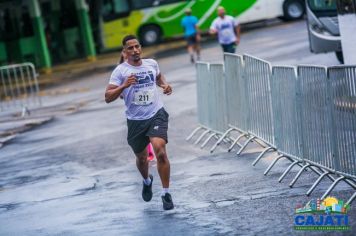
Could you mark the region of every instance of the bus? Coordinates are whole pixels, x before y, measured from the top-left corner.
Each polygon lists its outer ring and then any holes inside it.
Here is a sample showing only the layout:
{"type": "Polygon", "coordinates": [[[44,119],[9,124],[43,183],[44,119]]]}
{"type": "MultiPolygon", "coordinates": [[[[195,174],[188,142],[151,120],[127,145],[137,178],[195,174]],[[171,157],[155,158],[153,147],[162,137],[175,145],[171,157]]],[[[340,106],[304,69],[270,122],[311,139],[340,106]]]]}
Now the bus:
{"type": "Polygon", "coordinates": [[[186,9],[188,8],[192,9],[192,13],[199,19],[198,25],[203,32],[207,31],[213,20],[217,17],[216,10],[219,5],[225,7],[227,14],[238,18],[240,23],[246,23],[279,17],[288,20],[294,20],[302,18],[305,11],[304,0],[144,0],[100,0],[98,1],[89,1],[90,14],[92,17],[92,22],[95,40],[100,45],[96,48],[105,49],[111,49],[119,47],[122,39],[124,35],[131,34],[137,35],[143,45],[153,45],[165,39],[183,36],[183,30],[180,23],[186,9]]]}
{"type": "Polygon", "coordinates": [[[309,38],[310,51],[314,53],[318,53],[335,52],[336,56],[340,63],[343,63],[343,56],[341,44],[341,40],[339,26],[336,0],[306,0],[307,25],[309,38]]]}

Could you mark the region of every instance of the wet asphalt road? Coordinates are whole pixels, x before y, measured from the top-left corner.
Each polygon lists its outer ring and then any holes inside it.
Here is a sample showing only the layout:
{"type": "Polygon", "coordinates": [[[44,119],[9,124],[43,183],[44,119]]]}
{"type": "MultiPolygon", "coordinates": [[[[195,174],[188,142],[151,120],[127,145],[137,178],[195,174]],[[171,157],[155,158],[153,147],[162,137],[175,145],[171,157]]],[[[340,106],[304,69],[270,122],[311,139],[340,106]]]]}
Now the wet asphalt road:
{"type": "MultiPolygon", "coordinates": [[[[196,114],[195,69],[189,62],[183,49],[166,55],[157,55],[162,71],[174,87],[174,95],[162,97],[170,115],[168,153],[171,163],[171,190],[176,209],[164,212],[159,195],[161,190],[155,161],[150,164],[154,180],[153,184],[154,196],[150,203],[143,202],[140,194],[142,185],[140,176],[136,169],[134,157],[126,142],[126,123],[122,100],[108,105],[103,101],[103,94],[110,72],[97,74],[51,89],[59,91],[71,88],[70,92],[44,98],[44,104],[62,104],[83,103],[79,110],[71,114],[57,114],[52,121],[21,134],[0,150],[0,235],[302,235],[306,234],[321,235],[356,235],[356,210],[351,207],[349,216],[352,230],[347,232],[298,232],[293,229],[294,209],[297,204],[304,204],[312,198],[320,197],[331,183],[326,180],[321,183],[309,199],[304,194],[318,177],[309,171],[302,175],[293,189],[287,186],[299,169],[294,169],[280,184],[278,179],[290,162],[279,162],[267,177],[262,174],[273,159],[273,154],[261,160],[254,168],[251,164],[261,149],[252,144],[239,158],[233,153],[227,153],[224,145],[218,148],[213,155],[184,140],[197,124],[196,114]]],[[[244,34],[238,52],[246,52],[270,61],[275,64],[321,63],[327,65],[338,64],[333,54],[315,55],[309,53],[304,22],[290,23],[274,23],[270,26],[251,30],[244,34]]],[[[209,61],[222,61],[221,49],[213,40],[203,44],[202,59],[209,61]]],[[[346,200],[353,192],[346,184],[341,184],[332,192],[336,197],[346,200]]]]}

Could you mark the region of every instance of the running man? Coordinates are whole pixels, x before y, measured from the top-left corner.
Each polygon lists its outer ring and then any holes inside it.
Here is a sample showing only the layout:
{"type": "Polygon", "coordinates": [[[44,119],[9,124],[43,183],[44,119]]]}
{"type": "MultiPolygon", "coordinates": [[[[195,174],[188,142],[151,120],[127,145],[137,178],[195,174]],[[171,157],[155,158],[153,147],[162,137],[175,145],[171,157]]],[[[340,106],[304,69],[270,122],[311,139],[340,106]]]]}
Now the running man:
{"type": "Polygon", "coordinates": [[[195,59],[200,60],[200,36],[199,29],[197,25],[198,21],[197,17],[191,15],[191,9],[187,9],[185,10],[186,16],[182,17],[181,24],[184,29],[184,33],[187,43],[187,49],[190,56],[191,63],[195,63],[194,55],[195,51],[197,58],[195,59]]]}
{"type": "Polygon", "coordinates": [[[128,130],[127,140],[136,156],[136,165],[143,178],[142,199],[147,202],[152,199],[152,187],[153,177],[149,172],[149,163],[147,159],[148,154],[147,145],[151,143],[155,152],[157,161],[157,167],[163,188],[161,196],[164,210],[169,210],[175,208],[169,191],[170,171],[170,165],[166,151],[166,145],[168,141],[167,131],[168,129],[168,114],[163,107],[157,87],[162,88],[164,94],[170,95],[173,92],[171,86],[166,82],[165,78],[160,72],[159,67],[156,61],[152,59],[141,59],[142,52],[140,43],[134,35],[126,35],[122,42],[124,56],[126,60],[115,68],[110,78],[109,84],[106,89],[105,96],[105,101],[109,103],[115,100],[122,94],[125,102],[128,130]]]}
{"type": "Polygon", "coordinates": [[[218,17],[213,21],[211,26],[210,29],[210,34],[218,34],[218,38],[220,45],[221,45],[224,52],[235,53],[236,49],[236,47],[240,42],[240,27],[239,22],[232,17],[233,16],[225,15],[225,9],[221,6],[217,9],[218,13],[218,17]]]}
{"type": "MultiPolygon", "coordinates": [[[[153,161],[154,159],[154,153],[153,148],[151,143],[149,143],[147,147],[148,152],[148,156],[147,157],[148,161],[153,161]]],[[[121,51],[120,59],[118,64],[121,64],[126,61],[125,54],[122,52],[121,51]]],[[[122,100],[123,99],[123,95],[122,94],[119,96],[122,100]]]]}

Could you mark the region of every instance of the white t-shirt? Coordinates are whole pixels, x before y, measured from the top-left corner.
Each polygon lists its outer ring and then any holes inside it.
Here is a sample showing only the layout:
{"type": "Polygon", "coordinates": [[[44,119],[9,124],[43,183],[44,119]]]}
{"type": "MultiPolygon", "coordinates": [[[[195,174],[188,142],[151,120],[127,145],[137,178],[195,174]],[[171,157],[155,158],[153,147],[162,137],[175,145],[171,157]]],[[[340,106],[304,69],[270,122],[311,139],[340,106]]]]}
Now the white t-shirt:
{"type": "Polygon", "coordinates": [[[220,45],[221,44],[230,44],[236,42],[236,37],[234,29],[239,24],[238,20],[233,18],[232,16],[226,15],[225,15],[223,19],[220,17],[216,18],[213,22],[210,28],[216,30],[218,33],[218,37],[220,45]]]}
{"type": "Polygon", "coordinates": [[[122,85],[125,80],[132,74],[134,74],[137,80],[137,84],[131,86],[123,90],[122,94],[125,102],[126,108],[126,113],[127,119],[134,120],[143,120],[148,119],[154,116],[159,109],[163,107],[163,104],[160,98],[156,84],[156,77],[160,72],[158,64],[155,60],[151,59],[142,59],[142,64],[139,66],[133,66],[125,62],[117,66],[112,73],[110,79],[109,84],[112,84],[118,86],[122,85]]]}

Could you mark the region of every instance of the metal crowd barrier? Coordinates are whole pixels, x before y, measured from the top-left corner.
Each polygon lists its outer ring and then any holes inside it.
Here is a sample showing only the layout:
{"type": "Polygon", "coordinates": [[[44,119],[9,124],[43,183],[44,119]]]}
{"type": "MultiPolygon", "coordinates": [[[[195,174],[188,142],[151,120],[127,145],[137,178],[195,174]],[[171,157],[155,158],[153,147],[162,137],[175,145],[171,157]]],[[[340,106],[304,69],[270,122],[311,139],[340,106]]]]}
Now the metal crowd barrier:
{"type": "Polygon", "coordinates": [[[301,156],[301,128],[298,122],[298,118],[300,107],[297,102],[297,72],[295,67],[281,66],[273,66],[271,81],[272,106],[274,121],[274,134],[275,144],[281,153],[287,153],[297,159],[297,158],[301,156]]]}
{"type": "Polygon", "coordinates": [[[301,98],[301,117],[303,148],[303,155],[310,161],[323,165],[324,167],[335,168],[336,164],[333,160],[333,156],[335,156],[335,148],[332,139],[336,139],[334,132],[330,127],[332,127],[330,100],[328,89],[328,81],[325,67],[307,66],[298,66],[299,86],[301,98]]]}
{"type": "MultiPolygon", "coordinates": [[[[279,154],[274,161],[270,164],[264,174],[266,175],[278,161],[284,158],[292,162],[279,178],[280,183],[295,165],[301,168],[288,186],[292,187],[307,168],[320,175],[307,192],[308,197],[323,178],[327,177],[333,182],[320,199],[324,199],[341,180],[356,190],[356,66],[338,66],[334,67],[306,66],[291,67],[287,66],[272,66],[267,62],[248,55],[243,56],[228,53],[224,55],[225,75],[221,64],[213,64],[197,63],[198,116],[200,125],[206,131],[197,139],[196,145],[206,134],[211,133],[209,137],[202,146],[203,148],[211,137],[221,137],[210,150],[212,152],[222,141],[227,140],[233,144],[228,148],[229,152],[236,144],[240,147],[236,154],[240,154],[250,141],[254,140],[265,148],[254,161],[253,166],[269,151],[275,151],[279,154]],[[230,135],[231,131],[237,131],[241,134],[235,139],[231,139],[230,135]],[[237,143],[243,136],[246,140],[244,144],[237,143]]],[[[346,203],[351,203],[356,197],[355,192],[346,203]]],[[[196,130],[187,138],[192,138],[196,130]]]]}
{"type": "Polygon", "coordinates": [[[262,139],[263,143],[258,142],[264,147],[266,147],[259,157],[260,159],[267,151],[275,149],[274,139],[273,137],[272,108],[270,87],[271,67],[270,63],[259,59],[249,55],[243,55],[244,65],[244,80],[247,85],[245,94],[247,101],[248,109],[248,133],[251,135],[237,153],[239,155],[250,142],[254,140],[257,142],[262,139]]]}
{"type": "MultiPolygon", "coordinates": [[[[325,169],[334,169],[335,167],[333,140],[335,137],[332,130],[332,124],[330,106],[330,99],[327,87],[328,87],[328,81],[325,67],[309,66],[298,66],[297,98],[298,104],[298,122],[301,127],[301,146],[302,150],[300,156],[304,157],[304,164],[290,184],[290,188],[294,185],[305,169],[309,168],[321,176],[327,176],[325,169]],[[319,167],[319,171],[315,169],[319,167]]],[[[334,180],[331,176],[331,180],[334,181],[334,180]]],[[[310,194],[313,189],[310,189],[310,194]]]]}
{"type": "Polygon", "coordinates": [[[34,65],[31,63],[23,63],[19,64],[4,66],[0,66],[0,111],[4,112],[7,111],[11,111],[19,108],[22,109],[23,116],[27,112],[30,107],[42,106],[41,98],[38,96],[39,92],[39,87],[38,83],[37,76],[34,65]]]}
{"type": "Polygon", "coordinates": [[[209,123],[208,122],[208,114],[209,116],[208,109],[209,107],[207,103],[207,99],[202,96],[207,96],[209,91],[205,90],[206,89],[207,89],[206,83],[206,79],[209,74],[209,64],[207,63],[198,62],[197,64],[196,62],[197,78],[197,94],[200,96],[197,96],[198,121],[199,125],[186,139],[187,141],[191,139],[199,130],[208,130],[209,123]]]}
{"type": "MultiPolygon", "coordinates": [[[[274,142],[276,147],[278,147],[279,156],[273,161],[264,173],[266,175],[276,163],[278,161],[283,158],[286,158],[292,162],[280,177],[279,180],[280,183],[293,167],[297,165],[301,166],[303,161],[301,153],[301,128],[298,121],[299,121],[298,116],[300,113],[300,107],[297,102],[297,73],[295,67],[281,66],[276,66],[272,68],[271,85],[272,103],[274,135],[274,142]]],[[[254,162],[253,166],[262,158],[261,154],[254,162]]]]}
{"type": "Polygon", "coordinates": [[[273,133],[272,113],[270,85],[271,69],[270,63],[261,60],[248,55],[244,55],[245,69],[245,73],[247,85],[247,94],[249,109],[249,117],[250,123],[249,132],[271,146],[274,146],[273,133]]]}
{"type": "Polygon", "coordinates": [[[243,62],[243,57],[235,54],[226,53],[225,56],[226,86],[225,84],[227,96],[228,113],[227,116],[229,125],[233,126],[237,129],[240,128],[244,130],[248,130],[247,117],[248,119],[247,112],[248,110],[246,96],[246,91],[247,85],[244,80],[243,73],[244,73],[243,62]]]}
{"type": "Polygon", "coordinates": [[[353,174],[351,175],[356,175],[356,123],[356,67],[346,66],[340,67],[330,67],[328,70],[328,76],[330,80],[331,99],[332,103],[331,106],[334,124],[335,139],[336,143],[335,146],[337,158],[341,160],[336,168],[338,171],[353,174]]]}
{"type": "MultiPolygon", "coordinates": [[[[332,129],[335,136],[334,141],[336,165],[335,166],[336,171],[340,174],[338,179],[335,180],[323,197],[325,197],[336,185],[339,181],[343,180],[356,189],[356,185],[355,181],[349,181],[356,177],[356,98],[356,66],[336,66],[328,68],[329,88],[330,93],[332,122],[333,122],[332,129]]],[[[355,193],[348,202],[350,202],[356,198],[356,193],[355,193]]]]}
{"type": "Polygon", "coordinates": [[[236,131],[240,134],[237,138],[233,139],[232,143],[229,148],[230,152],[236,144],[241,148],[243,146],[239,142],[242,137],[248,137],[248,134],[244,130],[248,130],[247,118],[248,118],[247,114],[248,110],[247,105],[247,101],[245,97],[246,84],[244,80],[243,69],[243,57],[235,54],[226,53],[224,56],[226,77],[225,82],[226,112],[226,117],[229,128],[212,147],[210,150],[211,154],[215,150],[217,146],[221,144],[225,137],[229,137],[232,131],[236,131]]]}
{"type": "Polygon", "coordinates": [[[201,145],[202,149],[213,137],[217,139],[221,136],[228,126],[227,127],[225,96],[225,80],[223,64],[215,63],[207,63],[199,62],[196,64],[197,72],[197,93],[203,95],[197,97],[197,100],[199,112],[198,118],[199,126],[187,137],[187,141],[193,138],[193,136],[202,130],[199,136],[196,140],[194,144],[197,144],[204,139],[204,141],[201,145]]]}

